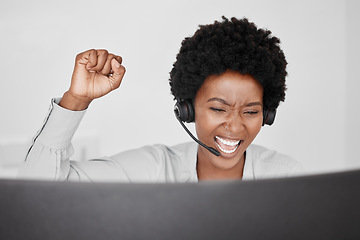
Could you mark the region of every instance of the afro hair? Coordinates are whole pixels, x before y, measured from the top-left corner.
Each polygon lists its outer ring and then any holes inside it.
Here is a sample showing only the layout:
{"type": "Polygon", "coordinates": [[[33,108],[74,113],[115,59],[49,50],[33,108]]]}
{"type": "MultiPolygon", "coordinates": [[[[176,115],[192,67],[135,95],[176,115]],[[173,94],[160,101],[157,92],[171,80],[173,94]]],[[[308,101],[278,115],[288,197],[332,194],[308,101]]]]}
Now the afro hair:
{"type": "Polygon", "coordinates": [[[287,74],[286,69],[287,62],[283,53],[279,46],[280,42],[278,38],[271,35],[271,31],[262,29],[258,29],[256,25],[245,18],[241,19],[234,18],[228,19],[223,16],[221,22],[216,21],[212,24],[206,25],[200,25],[199,28],[192,37],[188,37],[184,39],[170,74],[170,81],[171,91],[175,98],[186,99],[194,99],[198,90],[206,78],[211,75],[219,75],[228,70],[236,71],[242,74],[248,74],[255,78],[262,86],[264,91],[263,101],[266,108],[271,109],[276,109],[281,101],[285,101],[285,89],[286,91],[285,79],[287,74]]]}

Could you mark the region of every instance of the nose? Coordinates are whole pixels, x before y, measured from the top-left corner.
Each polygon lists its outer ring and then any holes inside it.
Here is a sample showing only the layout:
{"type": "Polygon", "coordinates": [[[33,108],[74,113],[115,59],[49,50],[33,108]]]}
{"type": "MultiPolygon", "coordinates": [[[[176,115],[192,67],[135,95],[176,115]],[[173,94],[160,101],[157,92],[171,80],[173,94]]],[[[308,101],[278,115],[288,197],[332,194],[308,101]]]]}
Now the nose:
{"type": "Polygon", "coordinates": [[[232,133],[237,133],[242,131],[245,127],[244,122],[241,115],[239,114],[232,114],[227,120],[225,124],[225,130],[232,133]]]}

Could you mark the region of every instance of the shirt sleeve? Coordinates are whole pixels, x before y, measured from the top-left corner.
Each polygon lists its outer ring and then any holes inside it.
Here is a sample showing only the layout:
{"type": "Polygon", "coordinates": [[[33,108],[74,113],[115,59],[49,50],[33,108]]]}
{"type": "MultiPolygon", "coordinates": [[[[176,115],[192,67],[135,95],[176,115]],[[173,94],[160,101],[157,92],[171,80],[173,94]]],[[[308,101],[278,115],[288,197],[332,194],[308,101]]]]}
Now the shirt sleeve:
{"type": "Polygon", "coordinates": [[[71,181],[94,182],[112,181],[121,182],[156,182],[177,181],[185,177],[180,174],[187,172],[187,168],[178,163],[176,167],[175,159],[180,161],[178,156],[182,151],[176,154],[174,151],[163,145],[146,146],[136,149],[129,150],[110,157],[104,157],[100,159],[96,159],[80,161],[71,161],[70,158],[74,152],[71,142],[74,135],[86,111],[73,111],[62,108],[58,105],[59,99],[53,99],[51,103],[51,107],[42,127],[35,137],[23,165],[19,171],[18,178],[23,179],[49,180],[52,181],[71,181]],[[177,173],[181,175],[180,178],[177,173]]]}
{"type": "Polygon", "coordinates": [[[18,178],[25,179],[50,180],[66,180],[72,168],[70,166],[70,158],[74,151],[72,146],[71,141],[86,111],[73,111],[62,108],[58,104],[61,99],[52,99],[48,115],[46,117],[42,127],[33,139],[33,143],[26,157],[25,162],[19,171],[18,178]]]}

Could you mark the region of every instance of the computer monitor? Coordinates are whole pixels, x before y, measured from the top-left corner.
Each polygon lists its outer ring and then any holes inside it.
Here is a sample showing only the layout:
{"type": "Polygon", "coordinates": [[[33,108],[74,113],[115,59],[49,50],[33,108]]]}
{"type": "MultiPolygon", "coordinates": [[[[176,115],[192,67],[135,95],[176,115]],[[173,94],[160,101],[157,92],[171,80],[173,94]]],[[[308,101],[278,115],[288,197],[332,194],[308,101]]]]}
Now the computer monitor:
{"type": "Polygon", "coordinates": [[[166,184],[162,183],[138,183],[134,184],[116,183],[87,183],[4,180],[0,180],[0,239],[8,240],[15,239],[107,239],[277,239],[360,239],[360,170],[299,177],[249,181],[210,181],[195,183],[166,184]]]}

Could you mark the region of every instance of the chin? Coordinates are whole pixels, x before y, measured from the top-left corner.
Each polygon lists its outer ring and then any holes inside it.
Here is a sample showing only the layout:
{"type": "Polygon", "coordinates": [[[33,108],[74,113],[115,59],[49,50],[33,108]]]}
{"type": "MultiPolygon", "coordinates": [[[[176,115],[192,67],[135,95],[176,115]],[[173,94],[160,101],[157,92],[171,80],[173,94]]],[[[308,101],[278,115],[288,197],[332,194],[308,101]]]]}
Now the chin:
{"type": "Polygon", "coordinates": [[[239,150],[237,153],[231,154],[225,154],[221,152],[219,157],[212,155],[212,157],[210,158],[213,165],[218,168],[224,170],[232,169],[233,168],[241,162],[243,158],[242,157],[244,153],[239,150]]]}

